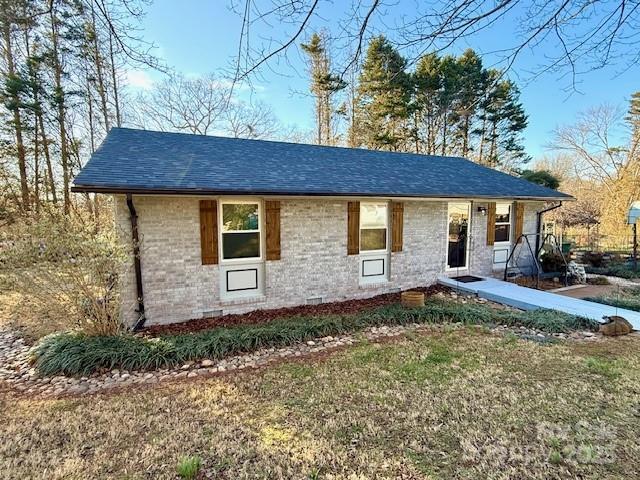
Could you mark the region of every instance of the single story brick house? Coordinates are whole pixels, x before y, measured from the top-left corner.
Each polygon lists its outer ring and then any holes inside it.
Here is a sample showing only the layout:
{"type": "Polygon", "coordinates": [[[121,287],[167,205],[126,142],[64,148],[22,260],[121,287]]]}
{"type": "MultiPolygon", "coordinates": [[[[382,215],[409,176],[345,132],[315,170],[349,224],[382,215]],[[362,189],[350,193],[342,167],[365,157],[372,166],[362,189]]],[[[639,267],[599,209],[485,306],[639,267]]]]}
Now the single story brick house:
{"type": "Polygon", "coordinates": [[[570,196],[459,158],[310,145],[114,128],[74,181],[73,191],[111,194],[115,197],[117,227],[139,251],[125,280],[123,296],[123,316],[130,325],[160,324],[253,310],[366,297],[434,283],[439,275],[490,275],[501,272],[521,233],[537,233],[540,212],[547,202],[568,200],[570,196]]]}

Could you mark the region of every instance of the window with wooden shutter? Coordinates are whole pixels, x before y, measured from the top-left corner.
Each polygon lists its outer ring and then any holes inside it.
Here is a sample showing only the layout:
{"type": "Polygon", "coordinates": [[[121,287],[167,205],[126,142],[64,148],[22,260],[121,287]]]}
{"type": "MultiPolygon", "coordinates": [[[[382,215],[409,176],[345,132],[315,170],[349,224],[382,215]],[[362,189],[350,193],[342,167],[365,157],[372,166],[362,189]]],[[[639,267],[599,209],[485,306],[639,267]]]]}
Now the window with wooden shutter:
{"type": "Polygon", "coordinates": [[[404,203],[400,202],[392,202],[392,220],[391,225],[392,245],[391,252],[398,252],[402,251],[403,247],[403,221],[404,203]]]}
{"type": "Polygon", "coordinates": [[[217,240],[218,236],[217,219],[217,202],[214,200],[200,200],[200,222],[201,244],[201,256],[203,265],[218,264],[218,249],[217,240]]]}
{"type": "Polygon", "coordinates": [[[487,209],[487,245],[494,245],[495,241],[495,235],[496,213],[496,202],[489,202],[487,209]]]}
{"type": "Polygon", "coordinates": [[[515,227],[514,227],[516,242],[520,243],[520,237],[523,233],[524,219],[524,203],[520,202],[515,202],[515,227]]]}
{"type": "Polygon", "coordinates": [[[354,255],[359,253],[359,246],[360,240],[359,236],[360,224],[360,203],[356,201],[357,202],[348,202],[348,226],[347,224],[348,232],[347,251],[348,255],[354,255]]]}
{"type": "Polygon", "coordinates": [[[280,225],[280,201],[265,201],[265,212],[266,234],[266,260],[280,260],[281,256],[280,225]]]}

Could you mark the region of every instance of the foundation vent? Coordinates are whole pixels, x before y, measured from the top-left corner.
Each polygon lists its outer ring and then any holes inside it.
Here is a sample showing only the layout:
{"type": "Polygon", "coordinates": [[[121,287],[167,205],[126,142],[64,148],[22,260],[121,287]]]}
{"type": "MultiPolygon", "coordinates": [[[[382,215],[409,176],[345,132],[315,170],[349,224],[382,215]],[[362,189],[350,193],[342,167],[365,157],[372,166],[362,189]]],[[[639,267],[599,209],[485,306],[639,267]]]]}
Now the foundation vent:
{"type": "Polygon", "coordinates": [[[223,312],[222,310],[212,310],[210,311],[203,311],[202,314],[202,318],[213,318],[217,317],[222,316],[223,312]]]}
{"type": "Polygon", "coordinates": [[[322,303],[322,297],[310,297],[306,299],[306,304],[311,305],[317,305],[322,303]]]}

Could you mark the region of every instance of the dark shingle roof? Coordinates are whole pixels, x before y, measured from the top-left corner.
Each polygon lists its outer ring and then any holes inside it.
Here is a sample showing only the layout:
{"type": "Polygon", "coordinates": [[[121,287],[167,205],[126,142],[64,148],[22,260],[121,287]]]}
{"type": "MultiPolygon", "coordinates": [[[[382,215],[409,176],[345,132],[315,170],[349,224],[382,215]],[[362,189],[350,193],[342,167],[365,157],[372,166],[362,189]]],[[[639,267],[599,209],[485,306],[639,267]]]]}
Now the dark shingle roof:
{"type": "Polygon", "coordinates": [[[403,197],[570,199],[570,196],[482,166],[461,158],[434,156],[254,140],[114,128],[74,180],[74,191],[159,193],[363,196],[403,197]]]}

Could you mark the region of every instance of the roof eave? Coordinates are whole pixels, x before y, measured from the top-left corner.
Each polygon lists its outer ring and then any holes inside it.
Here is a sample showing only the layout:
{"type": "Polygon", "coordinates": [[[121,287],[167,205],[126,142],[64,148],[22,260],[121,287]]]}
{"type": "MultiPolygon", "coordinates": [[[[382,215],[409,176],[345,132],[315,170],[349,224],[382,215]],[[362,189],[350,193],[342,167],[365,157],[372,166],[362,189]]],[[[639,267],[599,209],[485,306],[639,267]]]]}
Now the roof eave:
{"type": "Polygon", "coordinates": [[[237,191],[206,189],[173,189],[109,186],[73,185],[70,191],[79,193],[126,194],[149,195],[212,195],[219,196],[223,195],[234,196],[272,196],[295,197],[374,197],[405,198],[464,199],[468,198],[481,199],[504,199],[538,201],[575,201],[574,197],[564,194],[557,196],[542,196],[480,195],[449,195],[445,194],[435,195],[376,193],[377,194],[352,192],[347,193],[339,192],[302,192],[280,191],[237,191]]]}

